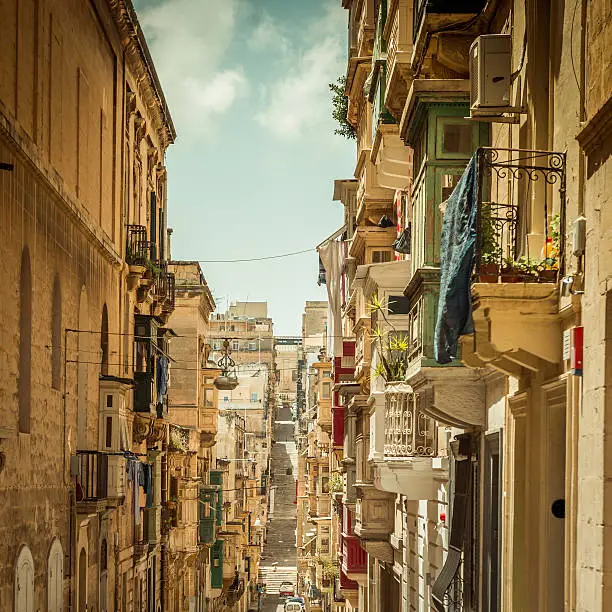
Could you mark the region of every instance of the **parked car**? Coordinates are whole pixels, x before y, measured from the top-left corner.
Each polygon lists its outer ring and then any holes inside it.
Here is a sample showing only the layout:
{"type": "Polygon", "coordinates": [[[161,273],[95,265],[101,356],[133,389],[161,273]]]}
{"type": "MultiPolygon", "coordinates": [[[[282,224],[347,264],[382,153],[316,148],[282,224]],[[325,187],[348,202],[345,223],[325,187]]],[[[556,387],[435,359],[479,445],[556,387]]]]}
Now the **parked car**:
{"type": "Polygon", "coordinates": [[[279,597],[293,597],[295,594],[295,589],[293,583],[288,581],[281,582],[279,589],[279,597]]]}
{"type": "Polygon", "coordinates": [[[303,604],[299,602],[295,601],[289,601],[285,603],[284,612],[304,612],[305,608],[303,604]]]}

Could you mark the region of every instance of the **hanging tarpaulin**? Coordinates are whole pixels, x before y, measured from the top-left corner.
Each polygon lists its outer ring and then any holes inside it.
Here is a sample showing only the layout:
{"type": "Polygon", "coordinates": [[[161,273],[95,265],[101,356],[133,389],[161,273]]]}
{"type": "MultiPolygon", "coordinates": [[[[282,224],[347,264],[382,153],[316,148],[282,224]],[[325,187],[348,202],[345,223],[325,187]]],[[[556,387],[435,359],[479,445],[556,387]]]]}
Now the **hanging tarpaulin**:
{"type": "Polygon", "coordinates": [[[341,233],[337,232],[317,247],[321,261],[325,269],[328,298],[328,305],[327,348],[328,352],[333,351],[333,355],[341,355],[342,351],[341,286],[341,281],[344,264],[344,244],[341,233]]]}
{"type": "Polygon", "coordinates": [[[319,260],[318,279],[317,284],[320,286],[326,284],[326,275],[325,268],[322,262],[320,255],[319,256],[319,260]]]}
{"type": "Polygon", "coordinates": [[[470,292],[472,270],[474,265],[477,224],[477,158],[476,153],[470,161],[464,173],[447,201],[442,228],[440,260],[440,292],[434,340],[434,357],[440,364],[449,363],[457,354],[459,336],[473,332],[472,308],[470,292]]]}

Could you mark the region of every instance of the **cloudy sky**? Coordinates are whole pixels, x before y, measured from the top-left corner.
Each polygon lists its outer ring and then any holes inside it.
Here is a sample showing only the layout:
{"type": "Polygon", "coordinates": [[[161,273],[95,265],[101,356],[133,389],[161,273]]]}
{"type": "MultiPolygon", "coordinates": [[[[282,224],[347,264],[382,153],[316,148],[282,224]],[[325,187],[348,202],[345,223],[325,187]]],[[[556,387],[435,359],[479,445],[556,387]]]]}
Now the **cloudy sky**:
{"type": "MultiPolygon", "coordinates": [[[[355,144],[333,134],[329,84],[346,71],[346,15],[339,0],[134,0],[179,136],[167,155],[169,186],[169,224],[174,230],[171,256],[175,259],[210,260],[262,257],[312,248],[342,224],[341,204],[332,201],[333,179],[352,177],[355,144]]],[[[203,263],[203,269],[220,311],[226,308],[228,300],[267,300],[277,335],[300,334],[304,301],[311,299],[326,299],[325,288],[316,286],[318,256],[313,252],[277,260],[237,264],[203,263]]]]}

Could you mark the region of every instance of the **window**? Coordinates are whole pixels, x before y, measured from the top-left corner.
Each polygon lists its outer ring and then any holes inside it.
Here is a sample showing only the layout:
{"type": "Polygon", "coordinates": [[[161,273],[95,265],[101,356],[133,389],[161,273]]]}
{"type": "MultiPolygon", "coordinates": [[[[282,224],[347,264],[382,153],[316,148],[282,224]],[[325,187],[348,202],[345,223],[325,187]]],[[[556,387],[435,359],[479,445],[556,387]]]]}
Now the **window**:
{"type": "Polygon", "coordinates": [[[452,193],[455,187],[461,178],[462,175],[458,174],[442,174],[441,197],[441,202],[446,202],[452,193]]]}
{"type": "Polygon", "coordinates": [[[256,342],[249,341],[248,344],[248,349],[249,351],[253,351],[257,350],[257,346],[256,342]]]}
{"type": "Polygon", "coordinates": [[[30,433],[31,393],[31,354],[32,332],[32,284],[29,251],[28,247],[24,247],[22,255],[21,266],[20,291],[19,364],[18,395],[19,399],[19,432],[30,433]]]}
{"type": "Polygon", "coordinates": [[[408,315],[410,308],[410,304],[409,300],[406,296],[400,295],[390,295],[388,298],[388,306],[387,310],[389,315],[408,315]]]}
{"type": "Polygon", "coordinates": [[[229,402],[229,398],[228,396],[224,396],[223,401],[225,402],[223,403],[227,403],[229,402]]]}
{"type": "Polygon", "coordinates": [[[258,401],[258,396],[257,392],[252,392],[251,395],[251,402],[253,403],[258,401]]]}
{"type": "Polygon", "coordinates": [[[468,123],[444,123],[442,131],[442,150],[443,154],[453,154],[466,156],[470,156],[472,152],[472,145],[473,125],[468,123]]]}
{"type": "Polygon", "coordinates": [[[232,350],[238,351],[240,347],[239,342],[240,341],[235,340],[233,341],[232,342],[232,350]]]}
{"type": "Polygon", "coordinates": [[[219,340],[213,340],[212,345],[213,350],[218,351],[221,349],[221,341],[219,340]]]}
{"type": "Polygon", "coordinates": [[[385,263],[391,261],[393,257],[393,252],[390,250],[373,250],[372,253],[372,263],[385,263]]]}
{"type": "Polygon", "coordinates": [[[330,398],[331,388],[331,383],[329,382],[324,382],[322,385],[322,391],[321,398],[324,399],[328,399],[330,398]]]}
{"type": "Polygon", "coordinates": [[[296,382],[298,379],[298,375],[297,370],[292,370],[292,382],[296,382]]]}

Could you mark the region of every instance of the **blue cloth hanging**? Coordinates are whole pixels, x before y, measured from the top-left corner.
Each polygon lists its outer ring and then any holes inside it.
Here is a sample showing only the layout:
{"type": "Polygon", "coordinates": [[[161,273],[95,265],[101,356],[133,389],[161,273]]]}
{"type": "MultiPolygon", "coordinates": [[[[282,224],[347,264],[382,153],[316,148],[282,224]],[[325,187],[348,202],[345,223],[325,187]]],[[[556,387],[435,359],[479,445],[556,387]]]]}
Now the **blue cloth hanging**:
{"type": "Polygon", "coordinates": [[[457,355],[459,336],[473,333],[472,305],[470,292],[472,271],[474,266],[477,229],[478,197],[477,190],[477,153],[475,153],[447,202],[442,228],[440,260],[441,260],[440,293],[434,339],[434,356],[437,362],[443,364],[451,362],[457,355]]]}

